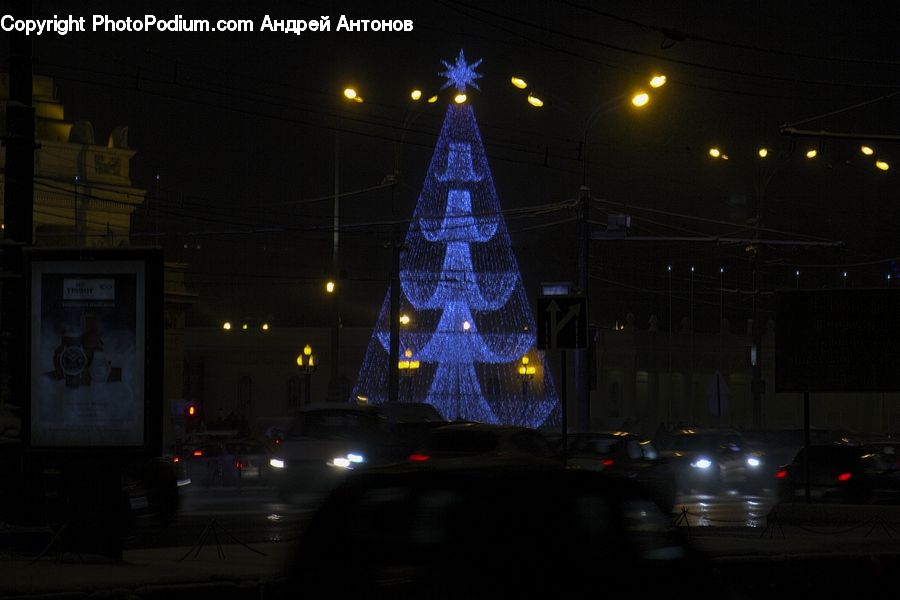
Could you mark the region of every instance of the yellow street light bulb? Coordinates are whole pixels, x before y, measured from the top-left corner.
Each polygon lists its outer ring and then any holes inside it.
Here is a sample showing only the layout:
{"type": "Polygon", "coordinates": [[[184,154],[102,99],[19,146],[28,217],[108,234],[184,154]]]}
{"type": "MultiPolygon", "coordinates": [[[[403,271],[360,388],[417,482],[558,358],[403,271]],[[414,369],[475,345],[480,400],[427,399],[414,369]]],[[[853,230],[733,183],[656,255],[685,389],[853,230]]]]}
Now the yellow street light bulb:
{"type": "Polygon", "coordinates": [[[299,366],[303,366],[304,359],[304,355],[303,354],[299,354],[296,358],[296,364],[299,366]]]}
{"type": "Polygon", "coordinates": [[[421,99],[422,95],[422,91],[418,89],[414,89],[411,93],[410,95],[412,99],[412,100],[417,101],[421,99]]]}
{"type": "Polygon", "coordinates": [[[666,84],[667,79],[665,75],[656,74],[652,77],[649,83],[652,88],[659,88],[666,84]]]}
{"type": "Polygon", "coordinates": [[[269,330],[269,326],[268,323],[263,323],[261,327],[261,328],[263,331],[267,331],[269,330]]]}
{"type": "Polygon", "coordinates": [[[769,152],[767,148],[763,147],[758,150],[758,154],[760,158],[766,158],[769,152]]]}
{"type": "Polygon", "coordinates": [[[877,160],[875,164],[877,168],[883,171],[885,171],[889,170],[890,166],[889,165],[886,161],[881,160],[877,160]]]}
{"type": "Polygon", "coordinates": [[[231,322],[227,321],[223,323],[223,329],[227,331],[231,330],[232,329],[232,325],[231,322]]]}
{"type": "Polygon", "coordinates": [[[405,325],[409,324],[411,320],[409,316],[405,314],[402,314],[399,320],[402,325],[405,325]]]}
{"type": "Polygon", "coordinates": [[[334,293],[336,286],[335,282],[329,280],[326,284],[326,292],[329,293],[334,293]]]}
{"type": "Polygon", "coordinates": [[[816,157],[817,155],[817,150],[813,149],[811,149],[806,152],[806,156],[808,159],[812,159],[816,157]]]}
{"type": "Polygon", "coordinates": [[[721,159],[726,161],[729,160],[729,156],[726,154],[721,154],[721,159]]]}
{"type": "Polygon", "coordinates": [[[511,81],[512,85],[519,89],[524,89],[528,86],[525,80],[516,76],[512,76],[511,81]]]}
{"type": "Polygon", "coordinates": [[[530,104],[535,107],[538,108],[542,107],[544,104],[543,100],[531,94],[530,93],[527,99],[530,104]]]}
{"type": "Polygon", "coordinates": [[[466,331],[470,330],[471,326],[470,322],[468,321],[464,321],[463,324],[463,329],[466,331]]]}
{"type": "Polygon", "coordinates": [[[864,145],[860,147],[861,152],[865,155],[870,156],[874,154],[874,149],[868,146],[864,145]]]}
{"type": "Polygon", "coordinates": [[[534,375],[536,372],[536,367],[532,366],[528,366],[526,369],[526,374],[529,375],[534,375]]]}
{"type": "Polygon", "coordinates": [[[636,107],[643,107],[648,104],[649,100],[649,95],[645,92],[639,92],[632,97],[631,103],[636,107]]]}
{"type": "Polygon", "coordinates": [[[310,367],[314,367],[315,365],[315,357],[313,356],[309,356],[308,362],[308,366],[310,367]]]}
{"type": "Polygon", "coordinates": [[[722,155],[719,149],[715,147],[713,147],[709,149],[709,155],[714,158],[718,158],[722,155]]]}
{"type": "Polygon", "coordinates": [[[404,352],[404,356],[407,358],[411,358],[413,353],[411,349],[407,348],[404,352]]]}
{"type": "Polygon", "coordinates": [[[311,356],[312,352],[312,347],[308,344],[306,344],[303,349],[303,354],[306,356],[311,356]]]}
{"type": "Polygon", "coordinates": [[[454,97],[454,101],[458,104],[466,103],[467,99],[467,95],[463,93],[459,93],[454,97]]]}
{"type": "Polygon", "coordinates": [[[518,368],[518,373],[521,375],[526,375],[527,373],[527,368],[523,365],[518,368]]]}
{"type": "Polygon", "coordinates": [[[241,328],[243,329],[241,330],[248,330],[248,325],[247,323],[243,323],[241,328]]]}
{"type": "Polygon", "coordinates": [[[428,104],[429,103],[434,103],[438,100],[438,96],[436,95],[434,95],[427,99],[428,104]]]}
{"type": "Polygon", "coordinates": [[[348,87],[344,89],[343,93],[346,98],[351,100],[355,100],[358,98],[358,94],[356,90],[352,87],[348,87]]]}
{"type": "Polygon", "coordinates": [[[527,356],[523,356],[521,359],[521,363],[526,366],[529,362],[529,358],[527,356]]]}

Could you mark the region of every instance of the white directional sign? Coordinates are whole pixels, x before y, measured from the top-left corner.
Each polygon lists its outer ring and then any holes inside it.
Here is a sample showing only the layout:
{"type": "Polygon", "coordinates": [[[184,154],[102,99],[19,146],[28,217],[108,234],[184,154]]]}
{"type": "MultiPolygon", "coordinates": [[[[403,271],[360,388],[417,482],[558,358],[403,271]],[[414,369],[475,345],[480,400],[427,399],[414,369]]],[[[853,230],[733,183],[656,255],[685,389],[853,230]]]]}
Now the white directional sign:
{"type": "Polygon", "coordinates": [[[582,296],[547,296],[538,298],[537,309],[538,338],[537,343],[539,349],[577,349],[586,348],[588,344],[588,320],[586,299],[582,296]]]}

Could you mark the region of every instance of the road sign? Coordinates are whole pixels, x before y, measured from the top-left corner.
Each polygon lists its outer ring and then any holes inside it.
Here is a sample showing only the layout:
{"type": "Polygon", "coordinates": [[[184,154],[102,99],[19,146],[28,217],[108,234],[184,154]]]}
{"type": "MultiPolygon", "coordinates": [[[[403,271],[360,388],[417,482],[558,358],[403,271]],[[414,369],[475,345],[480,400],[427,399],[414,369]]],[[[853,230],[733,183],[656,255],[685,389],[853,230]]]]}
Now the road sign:
{"type": "Polygon", "coordinates": [[[538,298],[537,309],[537,324],[538,328],[537,345],[539,349],[577,349],[588,348],[588,319],[586,298],[582,296],[546,296],[538,298]]]}
{"type": "Polygon", "coordinates": [[[876,289],[872,290],[836,290],[779,292],[776,296],[776,347],[775,358],[776,392],[881,392],[900,391],[900,289],[876,289]]]}

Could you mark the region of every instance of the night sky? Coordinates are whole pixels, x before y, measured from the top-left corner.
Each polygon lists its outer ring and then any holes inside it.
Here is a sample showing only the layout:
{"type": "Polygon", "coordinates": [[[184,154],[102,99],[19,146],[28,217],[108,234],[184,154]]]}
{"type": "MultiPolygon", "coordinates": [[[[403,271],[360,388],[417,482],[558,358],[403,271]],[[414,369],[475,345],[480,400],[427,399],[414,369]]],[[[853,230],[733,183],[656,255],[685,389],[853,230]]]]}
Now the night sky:
{"type": "Polygon", "coordinates": [[[341,199],[341,248],[346,292],[352,299],[343,316],[346,326],[372,326],[384,296],[390,263],[389,223],[410,217],[451,92],[445,90],[436,104],[412,103],[408,92],[418,86],[428,95],[444,82],[437,74],[463,47],[469,60],[482,58],[480,90],[471,93],[503,209],[535,208],[508,217],[509,230],[529,294],[536,297],[540,282],[575,278],[575,212],[555,205],[577,196],[581,178],[579,144],[588,114],[598,114],[587,136],[587,181],[596,200],[591,219],[603,230],[608,212],[632,214],[633,236],[708,236],[844,243],[838,247],[723,243],[597,241],[592,244],[591,285],[596,321],[607,326],[632,312],[641,328],[655,312],[666,327],[670,263],[675,322],[688,313],[692,264],[697,329],[716,330],[721,298],[733,322],[750,315],[755,251],[762,309],[771,310],[770,291],[795,286],[798,269],[801,287],[883,287],[895,269],[899,162],[896,141],[870,143],[893,168],[883,173],[858,151],[861,141],[780,136],[779,127],[835,112],[797,126],[803,129],[883,135],[899,134],[900,94],[900,80],[896,33],[900,7],[890,2],[645,2],[420,0],[407,2],[37,2],[35,17],[57,14],[205,18],[310,18],[331,15],[331,33],[143,33],[44,35],[34,40],[34,72],[54,76],[69,120],[90,119],[101,145],[115,125],[128,125],[134,185],[148,190],[149,204],[133,217],[133,243],[164,245],[169,259],[190,264],[188,285],[203,298],[189,319],[192,325],[213,325],[226,318],[268,320],[276,325],[328,325],[322,281],[330,265],[335,136],[340,138],[340,185],[343,192],[367,190],[341,199]],[[341,13],[351,18],[413,19],[413,33],[334,32],[341,13]],[[657,71],[669,79],[640,112],[629,105],[630,95],[657,71]],[[533,110],[508,78],[519,73],[547,103],[533,110]],[[398,147],[401,178],[395,196],[381,182],[392,171],[398,147]],[[349,83],[359,88],[364,104],[346,102],[340,91],[349,83]],[[729,161],[710,159],[711,145],[721,147],[729,161]],[[764,162],[756,155],[760,144],[772,149],[764,162]],[[815,161],[804,158],[809,147],[820,151],[815,161]],[[753,220],[761,201],[761,230],[753,220]]]}

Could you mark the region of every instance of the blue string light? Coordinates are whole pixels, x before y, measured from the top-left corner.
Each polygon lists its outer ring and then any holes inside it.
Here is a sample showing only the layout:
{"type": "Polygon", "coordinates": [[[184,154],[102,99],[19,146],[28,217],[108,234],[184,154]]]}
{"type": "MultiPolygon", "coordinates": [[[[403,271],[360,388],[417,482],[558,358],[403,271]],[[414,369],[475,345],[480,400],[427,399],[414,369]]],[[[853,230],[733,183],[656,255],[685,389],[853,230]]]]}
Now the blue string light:
{"type": "MultiPolygon", "coordinates": [[[[399,399],[403,402],[429,402],[447,418],[538,427],[557,422],[561,413],[553,380],[542,354],[535,350],[535,325],[505,224],[473,111],[469,105],[454,104],[449,107],[405,241],[400,278],[401,313],[410,316],[410,323],[400,327],[401,352],[420,362],[421,367],[400,382],[399,399]],[[521,357],[527,355],[537,370],[527,381],[518,371],[521,357]]],[[[352,395],[375,403],[386,402],[390,335],[390,308],[388,291],[352,395]]],[[[457,63],[466,61],[461,53],[457,63]]]]}

